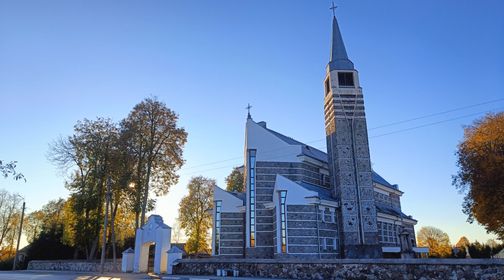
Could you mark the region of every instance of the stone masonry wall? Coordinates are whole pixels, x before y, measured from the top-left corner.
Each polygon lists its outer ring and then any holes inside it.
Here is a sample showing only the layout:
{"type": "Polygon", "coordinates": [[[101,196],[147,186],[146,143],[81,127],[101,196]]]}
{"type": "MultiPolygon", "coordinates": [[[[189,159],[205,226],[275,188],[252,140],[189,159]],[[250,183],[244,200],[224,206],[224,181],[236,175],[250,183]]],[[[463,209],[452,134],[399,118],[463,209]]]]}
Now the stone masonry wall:
{"type": "Polygon", "coordinates": [[[434,279],[470,280],[475,279],[493,280],[504,279],[504,260],[448,259],[421,259],[403,260],[397,259],[339,260],[274,260],[249,260],[237,259],[224,262],[211,259],[204,260],[181,260],[174,268],[174,274],[207,275],[216,275],[216,269],[235,269],[239,270],[239,276],[252,277],[282,278],[295,279],[387,279],[402,279],[406,280],[413,279],[425,280],[434,279]]]}
{"type": "Polygon", "coordinates": [[[244,252],[244,213],[240,213],[222,212],[221,215],[221,226],[220,247],[220,251],[219,256],[224,257],[238,257],[243,256],[244,252]]]}
{"type": "MultiPolygon", "coordinates": [[[[97,272],[101,270],[100,261],[71,260],[33,260],[28,263],[27,270],[40,270],[63,271],[91,272],[97,272]]],[[[104,269],[105,272],[113,272],[113,266],[112,261],[106,261],[104,269]]],[[[116,271],[121,271],[121,259],[118,259],[117,262],[116,271]]]]}

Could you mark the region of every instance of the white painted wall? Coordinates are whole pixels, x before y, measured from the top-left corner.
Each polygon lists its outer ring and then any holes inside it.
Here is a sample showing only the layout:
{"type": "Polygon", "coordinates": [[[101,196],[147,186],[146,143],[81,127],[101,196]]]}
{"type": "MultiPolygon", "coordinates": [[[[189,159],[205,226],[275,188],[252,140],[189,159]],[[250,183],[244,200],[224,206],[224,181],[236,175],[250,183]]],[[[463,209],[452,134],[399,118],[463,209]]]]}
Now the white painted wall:
{"type": "MultiPolygon", "coordinates": [[[[214,202],[220,200],[222,201],[221,212],[232,212],[237,213],[241,212],[241,208],[243,207],[243,201],[235,196],[215,185],[214,190],[214,202]]],[[[215,255],[215,228],[212,228],[212,255],[215,255]]],[[[216,214],[215,204],[214,205],[212,213],[212,218],[214,222],[216,214]]]]}
{"type": "MultiPolygon", "coordinates": [[[[281,175],[276,174],[276,178],[275,185],[273,196],[273,201],[275,206],[276,216],[277,217],[276,221],[277,225],[276,224],[277,248],[276,247],[277,253],[281,253],[281,235],[280,228],[281,224],[280,215],[280,197],[279,192],[283,190],[287,191],[286,201],[286,205],[305,205],[309,204],[309,200],[305,198],[319,195],[315,192],[307,190],[298,184],[281,175]]],[[[287,241],[287,253],[289,245],[287,241]]],[[[286,213],[288,212],[286,209],[286,213]]],[[[287,223],[287,216],[286,221],[287,223]]],[[[288,232],[287,237],[288,239],[288,232]]]]}
{"type": "MultiPolygon", "coordinates": [[[[239,207],[243,207],[243,201],[235,196],[217,186],[215,186],[214,191],[214,201],[221,200],[222,202],[222,212],[240,212],[239,207]]],[[[214,215],[215,213],[215,208],[214,210],[214,215]]]]}
{"type": "Polygon", "coordinates": [[[256,123],[252,119],[248,119],[246,124],[245,149],[245,156],[248,149],[256,149],[257,151],[256,157],[258,161],[292,162],[301,162],[301,159],[297,156],[301,154],[301,145],[290,145],[283,141],[263,127],[256,123]]]}
{"type": "Polygon", "coordinates": [[[158,215],[151,215],[148,219],[147,223],[136,231],[134,267],[134,272],[147,272],[148,268],[148,260],[149,246],[155,242],[154,272],[159,274],[167,272],[167,257],[166,252],[170,249],[171,231],[170,227],[163,223],[162,217],[158,215]]]}

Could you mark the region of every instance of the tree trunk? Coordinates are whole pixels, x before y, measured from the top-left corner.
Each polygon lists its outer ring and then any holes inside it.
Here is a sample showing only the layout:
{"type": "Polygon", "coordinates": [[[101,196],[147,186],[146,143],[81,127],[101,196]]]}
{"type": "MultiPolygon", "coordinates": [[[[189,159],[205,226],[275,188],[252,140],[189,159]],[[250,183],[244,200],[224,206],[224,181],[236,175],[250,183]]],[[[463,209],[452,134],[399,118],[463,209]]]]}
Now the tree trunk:
{"type": "Polygon", "coordinates": [[[95,239],[94,239],[90,249],[89,252],[87,259],[90,260],[94,259],[97,251],[98,242],[99,238],[99,235],[96,235],[95,239]]]}
{"type": "Polygon", "coordinates": [[[110,232],[112,248],[113,262],[113,269],[115,272],[117,260],[116,245],[115,225],[115,220],[117,212],[118,207],[118,203],[115,203],[114,207],[113,208],[111,203],[111,217],[110,232]]]}
{"type": "Polygon", "coordinates": [[[146,209],[147,205],[149,190],[149,184],[151,172],[151,160],[149,159],[147,170],[146,179],[145,185],[143,198],[142,205],[141,222],[141,226],[143,226],[145,222],[146,209]]]}

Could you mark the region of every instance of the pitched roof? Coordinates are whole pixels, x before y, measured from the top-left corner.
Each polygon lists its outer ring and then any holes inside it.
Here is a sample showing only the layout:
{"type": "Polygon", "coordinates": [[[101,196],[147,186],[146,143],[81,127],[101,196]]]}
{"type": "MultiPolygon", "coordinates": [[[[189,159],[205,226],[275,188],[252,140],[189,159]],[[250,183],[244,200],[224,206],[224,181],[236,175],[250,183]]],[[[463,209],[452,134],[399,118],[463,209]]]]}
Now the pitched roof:
{"type": "Polygon", "coordinates": [[[385,206],[377,203],[376,206],[377,211],[382,213],[391,215],[403,218],[411,219],[417,221],[411,217],[405,214],[400,210],[390,207],[385,206]]]}
{"type": "Polygon", "coordinates": [[[239,192],[235,191],[231,192],[226,190],[223,191],[225,191],[239,199],[243,201],[245,201],[246,197],[246,193],[244,192],[239,192]]]}
{"type": "MultiPolygon", "coordinates": [[[[309,156],[307,157],[313,158],[322,162],[327,163],[328,161],[328,154],[316,148],[312,147],[290,137],[284,135],[278,132],[266,127],[265,125],[261,125],[263,128],[281,140],[290,145],[297,145],[301,146],[302,150],[301,151],[302,155],[309,156]]],[[[381,185],[395,189],[399,189],[397,185],[393,185],[391,184],[381,176],[373,170],[372,173],[372,181],[381,185]]]]}
{"type": "Polygon", "coordinates": [[[317,192],[320,199],[328,200],[333,201],[337,201],[332,197],[331,190],[329,189],[324,187],[318,186],[304,182],[300,182],[299,185],[306,189],[310,191],[317,192]]]}

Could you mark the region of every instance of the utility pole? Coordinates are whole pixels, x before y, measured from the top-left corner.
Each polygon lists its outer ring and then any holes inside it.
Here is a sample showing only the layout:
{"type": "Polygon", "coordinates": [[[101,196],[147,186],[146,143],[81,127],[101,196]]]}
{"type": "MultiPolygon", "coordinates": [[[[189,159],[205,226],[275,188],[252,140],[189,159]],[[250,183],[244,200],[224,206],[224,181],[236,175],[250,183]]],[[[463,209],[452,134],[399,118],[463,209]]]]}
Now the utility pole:
{"type": "Polygon", "coordinates": [[[104,222],[103,237],[102,241],[101,262],[101,268],[100,270],[102,275],[104,272],[105,261],[106,245],[106,239],[108,223],[109,205],[111,194],[111,178],[109,177],[108,176],[107,181],[106,202],[104,222]]]}
{"type": "Polygon", "coordinates": [[[16,247],[16,251],[15,256],[13,262],[13,266],[12,270],[16,270],[16,266],[18,255],[19,248],[21,235],[22,233],[23,222],[24,218],[25,206],[25,202],[23,202],[22,211],[21,217],[19,230],[17,243],[16,247]]]}

